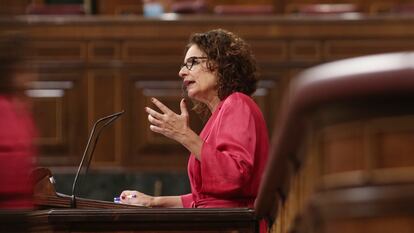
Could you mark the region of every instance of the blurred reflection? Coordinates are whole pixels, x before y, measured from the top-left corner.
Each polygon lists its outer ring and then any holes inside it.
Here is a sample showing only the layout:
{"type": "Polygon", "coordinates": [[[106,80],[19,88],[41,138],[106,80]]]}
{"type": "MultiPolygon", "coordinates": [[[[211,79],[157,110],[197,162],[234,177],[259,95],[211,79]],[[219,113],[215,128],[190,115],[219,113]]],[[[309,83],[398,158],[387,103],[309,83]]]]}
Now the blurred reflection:
{"type": "Polygon", "coordinates": [[[18,33],[10,33],[0,32],[0,211],[11,210],[29,210],[34,208],[32,193],[33,184],[30,178],[30,173],[33,168],[36,151],[33,144],[33,140],[35,135],[35,129],[24,93],[28,81],[32,79],[31,70],[32,70],[24,60],[26,49],[24,36],[18,33]]]}

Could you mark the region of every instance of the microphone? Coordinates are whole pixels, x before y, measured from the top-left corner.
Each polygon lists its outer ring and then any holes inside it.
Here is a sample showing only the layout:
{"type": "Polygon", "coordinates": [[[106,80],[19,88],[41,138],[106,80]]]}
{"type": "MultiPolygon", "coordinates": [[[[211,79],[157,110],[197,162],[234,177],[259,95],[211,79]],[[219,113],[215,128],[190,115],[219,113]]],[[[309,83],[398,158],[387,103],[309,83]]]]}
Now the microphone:
{"type": "Polygon", "coordinates": [[[103,129],[114,121],[126,111],[122,110],[121,112],[118,112],[99,119],[95,122],[91,131],[89,135],[88,141],[86,146],[79,166],[73,182],[71,200],[71,206],[72,208],[76,208],[76,200],[75,193],[76,195],[77,182],[79,175],[84,163],[87,156],[89,148],[91,145],[92,140],[95,135],[95,138],[93,142],[91,151],[88,158],[85,169],[85,174],[87,173],[97,142],[101,133],[103,129]],[[105,123],[96,131],[95,131],[98,125],[102,123],[103,122],[105,123]]]}

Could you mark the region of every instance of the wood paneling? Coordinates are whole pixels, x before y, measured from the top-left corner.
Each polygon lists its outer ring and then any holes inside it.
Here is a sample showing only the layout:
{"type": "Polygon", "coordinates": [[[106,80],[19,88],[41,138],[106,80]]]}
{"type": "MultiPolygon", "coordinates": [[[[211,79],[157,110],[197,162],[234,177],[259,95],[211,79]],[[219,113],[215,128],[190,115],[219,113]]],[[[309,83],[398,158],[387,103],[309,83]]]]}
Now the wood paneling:
{"type": "Polygon", "coordinates": [[[149,63],[154,64],[160,63],[160,65],[167,63],[172,64],[177,62],[177,73],[180,62],[183,58],[185,45],[186,41],[180,40],[163,40],[158,40],[131,41],[126,41],[123,45],[123,60],[130,62],[149,63]]]}
{"type": "Polygon", "coordinates": [[[8,16],[13,15],[17,15],[24,14],[26,9],[26,6],[29,5],[31,0],[17,0],[19,1],[13,0],[0,0],[0,15],[4,15],[8,16]]]}
{"type": "Polygon", "coordinates": [[[324,56],[326,60],[332,60],[363,55],[401,51],[414,50],[414,43],[411,39],[407,39],[397,40],[390,39],[386,41],[380,41],[373,39],[371,40],[332,40],[327,42],[324,46],[324,56]]]}
{"type": "Polygon", "coordinates": [[[39,136],[36,141],[40,148],[41,155],[40,162],[45,165],[66,165],[73,164],[78,155],[80,155],[84,140],[83,136],[85,132],[73,126],[84,126],[86,122],[81,122],[82,116],[81,111],[85,108],[80,103],[84,92],[83,87],[83,81],[82,73],[70,70],[60,70],[56,72],[48,69],[47,73],[41,70],[37,81],[31,83],[31,88],[27,90],[27,94],[32,100],[35,121],[39,130],[39,136]]]}
{"type": "Polygon", "coordinates": [[[285,93],[279,121],[272,139],[269,162],[264,175],[255,207],[258,215],[266,217],[275,215],[272,232],[323,233],[339,232],[344,233],[367,232],[411,232],[414,220],[414,164],[412,156],[414,147],[413,140],[414,133],[413,74],[411,59],[414,54],[410,52],[401,52],[348,59],[316,66],[298,75],[291,84],[289,92],[285,93]]]}
{"type": "MultiPolygon", "coordinates": [[[[116,112],[122,111],[124,108],[122,105],[122,80],[119,74],[116,70],[90,70],[88,73],[88,96],[87,100],[88,108],[88,122],[90,122],[89,128],[92,129],[92,123],[98,119],[116,112]]],[[[120,161],[122,150],[122,143],[123,138],[122,133],[122,117],[106,128],[100,137],[99,143],[96,147],[96,154],[100,156],[94,156],[94,162],[98,164],[118,165],[120,161]]]]}
{"type": "Polygon", "coordinates": [[[320,127],[310,128],[304,141],[300,146],[304,150],[298,150],[299,155],[302,159],[299,167],[287,176],[287,190],[279,201],[277,213],[272,231],[277,233],[290,232],[310,233],[317,232],[327,233],[336,232],[346,233],[365,232],[381,232],[385,233],[400,232],[410,232],[413,226],[413,196],[414,167],[412,161],[412,145],[414,115],[409,114],[400,116],[354,121],[344,124],[331,124],[320,127]]]}
{"type": "Polygon", "coordinates": [[[406,216],[394,216],[392,217],[370,218],[366,218],[358,220],[353,220],[347,219],[337,220],[323,224],[321,228],[321,232],[330,232],[345,233],[349,232],[358,233],[377,233],[379,232],[384,233],[401,232],[407,233],[411,232],[414,227],[413,219],[406,216]]]}
{"type": "Polygon", "coordinates": [[[335,126],[324,130],[319,140],[321,144],[319,153],[322,157],[324,162],[323,165],[323,174],[339,173],[342,172],[360,170],[364,169],[366,165],[363,158],[364,148],[362,144],[364,141],[362,123],[358,122],[355,123],[335,126]]]}
{"type": "MultiPolygon", "coordinates": [[[[246,0],[236,0],[232,1],[224,0],[208,0],[210,1],[205,1],[209,8],[209,12],[213,11],[214,6],[221,5],[269,5],[274,7],[275,14],[294,13],[297,8],[302,5],[317,4],[354,4],[359,12],[374,14],[381,14],[393,12],[395,7],[400,5],[413,3],[411,0],[360,0],[293,0],[289,1],[285,0],[258,0],[254,2],[246,0]]],[[[133,14],[138,15],[142,15],[142,2],[134,0],[100,0],[95,2],[96,14],[101,15],[111,15],[122,14],[129,15],[133,14]]],[[[17,1],[13,0],[0,0],[0,14],[5,15],[9,15],[24,14],[28,5],[33,4],[45,4],[45,0],[21,0],[17,1]]],[[[166,12],[169,12],[172,1],[168,0],[159,0],[163,5],[166,12]]],[[[87,8],[90,8],[89,3],[87,3],[87,8]]],[[[173,2],[180,2],[177,0],[173,2]]]]}
{"type": "MultiPolygon", "coordinates": [[[[293,76],[305,68],[330,60],[366,54],[413,49],[414,28],[413,17],[389,18],[371,17],[352,20],[345,20],[339,17],[318,17],[308,18],[286,17],[208,17],[181,17],[174,20],[148,19],[140,17],[93,17],[85,16],[81,18],[69,17],[35,17],[21,18],[17,21],[10,19],[0,21],[0,28],[7,29],[23,28],[32,39],[33,48],[29,54],[35,60],[48,66],[39,73],[39,82],[50,82],[47,87],[38,86],[33,89],[49,89],[49,97],[34,97],[37,120],[40,130],[41,161],[43,165],[71,165],[79,161],[93,121],[105,115],[124,109],[126,113],[112,125],[105,129],[97,146],[92,166],[116,166],[152,170],[185,170],[188,152],[179,144],[149,131],[144,107],[150,105],[150,97],[156,96],[178,112],[178,104],[182,96],[180,80],[178,76],[179,66],[183,58],[184,48],[191,33],[204,31],[215,28],[223,28],[237,33],[250,44],[258,61],[260,81],[254,98],[262,110],[271,133],[274,129],[282,94],[288,90],[293,76]]],[[[345,172],[357,167],[361,169],[369,165],[360,159],[356,148],[360,147],[354,136],[365,137],[362,132],[351,132],[325,129],[324,135],[320,135],[319,150],[327,154],[350,154],[349,160],[341,162],[327,158],[324,168],[328,174],[337,171],[345,172]]],[[[384,136],[379,130],[374,139],[382,143],[385,153],[391,153],[401,140],[405,133],[384,136]]],[[[194,113],[190,118],[193,129],[199,132],[204,124],[194,113]]],[[[390,162],[383,160],[384,168],[393,166],[390,162]]]]}
{"type": "Polygon", "coordinates": [[[290,44],[289,52],[289,57],[291,61],[296,61],[315,62],[321,60],[322,52],[322,44],[320,41],[312,40],[295,40],[297,41],[292,41],[290,44]]]}
{"type": "Polygon", "coordinates": [[[414,139],[414,122],[412,117],[402,117],[398,119],[386,118],[380,119],[372,123],[370,130],[371,134],[371,150],[373,154],[377,154],[378,158],[375,162],[375,166],[382,169],[383,168],[414,167],[414,159],[412,155],[414,154],[414,149],[411,144],[414,139]]]}
{"type": "Polygon", "coordinates": [[[121,47],[119,42],[117,41],[93,41],[88,44],[88,60],[92,62],[103,61],[113,60],[117,60],[120,59],[121,55],[121,50],[120,52],[121,47]]]}
{"type": "Polygon", "coordinates": [[[252,43],[252,48],[255,54],[256,54],[256,58],[259,63],[264,63],[262,64],[268,63],[272,64],[273,63],[287,60],[287,56],[288,50],[286,41],[268,40],[255,40],[253,44],[252,43]]]}
{"type": "Polygon", "coordinates": [[[87,52],[86,51],[86,43],[82,42],[74,41],[63,41],[60,40],[56,41],[37,41],[33,42],[33,50],[29,58],[39,60],[85,60],[87,52]]]}
{"type": "Polygon", "coordinates": [[[258,222],[254,215],[254,210],[243,208],[210,209],[156,208],[138,208],[136,209],[56,209],[41,211],[37,211],[30,215],[30,219],[33,223],[32,232],[71,232],[75,233],[90,232],[128,232],[135,233],[139,232],[144,233],[164,233],[168,232],[175,233],[182,232],[193,233],[198,232],[215,233],[213,232],[230,233],[238,232],[243,233],[253,233],[257,232],[258,222]]]}

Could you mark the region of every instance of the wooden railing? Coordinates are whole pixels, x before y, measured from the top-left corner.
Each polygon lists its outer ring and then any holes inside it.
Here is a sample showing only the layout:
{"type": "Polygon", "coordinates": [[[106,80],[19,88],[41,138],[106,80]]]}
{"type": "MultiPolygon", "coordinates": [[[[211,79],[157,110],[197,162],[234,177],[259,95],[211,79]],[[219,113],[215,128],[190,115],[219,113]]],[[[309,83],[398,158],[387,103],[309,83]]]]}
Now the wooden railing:
{"type": "Polygon", "coordinates": [[[277,127],[274,132],[269,161],[256,205],[257,215],[268,218],[274,223],[272,232],[327,233],[382,232],[410,232],[414,225],[414,145],[412,140],[414,136],[414,53],[409,52],[361,57],[326,64],[309,69],[297,77],[284,101],[277,127]]]}

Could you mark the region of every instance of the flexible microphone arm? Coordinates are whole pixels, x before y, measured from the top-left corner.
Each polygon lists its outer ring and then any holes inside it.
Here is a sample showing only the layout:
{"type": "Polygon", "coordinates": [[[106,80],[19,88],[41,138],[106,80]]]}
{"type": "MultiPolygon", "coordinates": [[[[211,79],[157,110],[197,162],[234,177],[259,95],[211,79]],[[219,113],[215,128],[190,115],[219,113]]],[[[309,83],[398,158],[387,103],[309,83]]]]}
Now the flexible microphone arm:
{"type": "Polygon", "coordinates": [[[87,166],[85,169],[85,174],[87,173],[96,145],[100,135],[103,129],[114,121],[125,112],[124,109],[123,111],[115,113],[105,117],[101,118],[95,122],[92,129],[86,146],[79,166],[73,182],[71,200],[71,206],[72,208],[76,208],[76,200],[75,193],[76,195],[77,182],[80,172],[82,168],[91,143],[92,139],[95,134],[95,131],[97,127],[101,122],[105,122],[103,126],[98,129],[95,139],[92,145],[91,153],[89,153],[89,157],[88,159],[87,166]]]}

